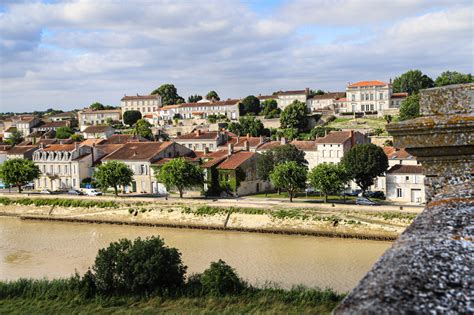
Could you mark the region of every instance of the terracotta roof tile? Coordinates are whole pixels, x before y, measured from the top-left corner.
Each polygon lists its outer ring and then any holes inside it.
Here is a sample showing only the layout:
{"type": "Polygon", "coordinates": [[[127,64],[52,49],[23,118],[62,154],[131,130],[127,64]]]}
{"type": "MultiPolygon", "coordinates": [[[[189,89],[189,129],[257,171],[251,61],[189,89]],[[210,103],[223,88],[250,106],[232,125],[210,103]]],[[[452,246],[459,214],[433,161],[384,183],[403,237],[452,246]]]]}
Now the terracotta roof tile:
{"type": "Polygon", "coordinates": [[[176,140],[210,140],[217,139],[219,135],[219,131],[201,131],[199,132],[197,131],[186,134],[177,137],[176,140]]]}
{"type": "Polygon", "coordinates": [[[261,146],[260,146],[259,150],[263,150],[264,151],[269,150],[273,148],[281,145],[281,141],[270,141],[265,143],[261,146]]]}
{"type": "Polygon", "coordinates": [[[351,84],[347,87],[358,87],[375,86],[384,86],[388,85],[388,83],[380,81],[375,80],[373,81],[362,81],[351,84]]]}
{"type": "Polygon", "coordinates": [[[38,149],[38,146],[33,145],[23,146],[18,146],[18,145],[11,148],[7,151],[7,155],[17,155],[24,154],[30,151],[38,149]]]}
{"type": "Polygon", "coordinates": [[[85,129],[84,129],[83,133],[102,133],[111,130],[115,130],[111,127],[109,126],[102,126],[98,125],[96,126],[89,126],[85,129]]]}
{"type": "Polygon", "coordinates": [[[148,142],[148,140],[142,137],[138,136],[139,137],[129,134],[114,134],[105,140],[104,144],[123,144],[129,142],[148,142]]]}
{"type": "Polygon", "coordinates": [[[222,163],[218,165],[217,169],[235,169],[239,167],[242,164],[249,159],[253,157],[259,153],[244,151],[240,151],[233,154],[222,162],[222,163]]]}
{"type": "Polygon", "coordinates": [[[121,101],[130,100],[150,100],[157,99],[158,94],[148,95],[138,95],[138,94],[135,96],[130,96],[124,95],[126,96],[122,97],[121,101]]]}
{"type": "Polygon", "coordinates": [[[166,141],[164,142],[130,142],[125,144],[120,148],[107,156],[102,160],[132,160],[147,161],[151,161],[163,150],[174,143],[170,141],[166,141]]]}
{"type": "Polygon", "coordinates": [[[317,150],[317,145],[318,141],[311,140],[307,141],[301,140],[295,140],[290,142],[290,144],[294,145],[297,149],[304,151],[315,150],[317,150]]]}
{"type": "Polygon", "coordinates": [[[402,93],[393,93],[391,96],[391,98],[404,98],[408,97],[408,93],[404,92],[402,93]]]}
{"type": "Polygon", "coordinates": [[[390,168],[387,172],[387,174],[422,174],[422,166],[420,165],[407,165],[397,164],[390,168]]]}
{"type": "Polygon", "coordinates": [[[318,138],[318,139],[314,141],[317,141],[317,143],[328,144],[342,144],[346,141],[351,138],[351,132],[349,131],[334,131],[322,138],[318,138]]]}
{"type": "Polygon", "coordinates": [[[76,144],[52,144],[43,148],[44,151],[72,151],[76,148],[76,144]]]}
{"type": "Polygon", "coordinates": [[[405,159],[412,160],[415,158],[410,154],[403,148],[399,149],[392,146],[384,146],[383,149],[389,160],[392,159],[405,159]]]}

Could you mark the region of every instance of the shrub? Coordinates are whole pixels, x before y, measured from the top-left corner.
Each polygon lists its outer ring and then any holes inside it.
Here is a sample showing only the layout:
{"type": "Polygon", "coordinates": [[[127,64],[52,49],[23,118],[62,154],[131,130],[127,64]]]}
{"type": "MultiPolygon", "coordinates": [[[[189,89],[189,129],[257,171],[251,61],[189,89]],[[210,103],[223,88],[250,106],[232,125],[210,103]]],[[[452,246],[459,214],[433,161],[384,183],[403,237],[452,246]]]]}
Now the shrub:
{"type": "Polygon", "coordinates": [[[244,282],[239,278],[234,269],[221,260],[216,262],[212,262],[209,268],[204,271],[200,278],[201,285],[204,293],[219,296],[231,294],[237,294],[243,291],[246,286],[244,282]]]}
{"type": "Polygon", "coordinates": [[[157,291],[167,291],[179,288],[184,285],[184,277],[187,267],[183,265],[181,258],[181,253],[176,249],[165,246],[164,241],[159,237],[152,237],[144,239],[138,238],[133,241],[122,239],[117,242],[111,243],[108,248],[99,250],[95,263],[92,268],[94,279],[97,289],[101,293],[124,293],[145,294],[157,291]]]}

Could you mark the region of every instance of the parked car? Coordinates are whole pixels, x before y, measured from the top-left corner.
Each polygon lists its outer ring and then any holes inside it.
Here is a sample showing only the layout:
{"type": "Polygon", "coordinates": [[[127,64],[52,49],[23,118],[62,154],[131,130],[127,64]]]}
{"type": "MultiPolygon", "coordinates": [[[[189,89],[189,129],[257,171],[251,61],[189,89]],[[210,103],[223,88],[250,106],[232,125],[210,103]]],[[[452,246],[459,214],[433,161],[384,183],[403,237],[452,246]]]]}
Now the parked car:
{"type": "Polygon", "coordinates": [[[10,185],[6,184],[2,182],[0,182],[0,189],[5,189],[10,188],[10,185]]]}
{"type": "Polygon", "coordinates": [[[30,190],[34,189],[34,183],[28,183],[23,186],[22,187],[23,190],[30,190]]]}
{"type": "Polygon", "coordinates": [[[353,190],[350,192],[345,193],[346,196],[351,196],[355,197],[360,195],[359,194],[363,191],[361,190],[353,190]]]}
{"type": "Polygon", "coordinates": [[[68,194],[71,195],[83,195],[85,194],[80,191],[75,189],[72,189],[68,191],[68,194]]]}
{"type": "Polygon", "coordinates": [[[367,191],[365,196],[370,198],[385,199],[385,195],[383,191],[367,191]]]}
{"type": "Polygon", "coordinates": [[[369,205],[373,206],[378,205],[375,202],[365,197],[358,197],[356,200],[356,205],[369,205]]]}
{"type": "Polygon", "coordinates": [[[89,196],[97,196],[102,195],[102,192],[98,191],[95,189],[86,189],[85,192],[86,195],[89,196]]]}
{"type": "Polygon", "coordinates": [[[42,189],[44,190],[41,190],[40,194],[52,194],[52,192],[51,191],[47,189],[42,189]]]}

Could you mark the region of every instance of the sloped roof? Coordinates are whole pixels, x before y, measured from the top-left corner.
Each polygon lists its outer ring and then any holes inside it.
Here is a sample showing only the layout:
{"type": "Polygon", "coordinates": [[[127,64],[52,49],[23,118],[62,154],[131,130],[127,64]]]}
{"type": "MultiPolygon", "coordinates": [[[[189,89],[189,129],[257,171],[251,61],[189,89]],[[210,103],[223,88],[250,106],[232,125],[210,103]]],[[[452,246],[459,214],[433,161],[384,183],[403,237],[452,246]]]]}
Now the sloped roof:
{"type": "Polygon", "coordinates": [[[408,93],[404,92],[400,93],[393,93],[391,96],[391,98],[404,98],[408,97],[408,93]]]}
{"type": "Polygon", "coordinates": [[[387,146],[383,147],[384,152],[389,160],[392,159],[402,159],[413,160],[414,158],[414,156],[413,156],[407,152],[404,148],[399,149],[392,146],[387,146]]]}
{"type": "Polygon", "coordinates": [[[8,148],[7,155],[22,155],[29,152],[29,151],[33,151],[39,148],[38,147],[38,146],[33,145],[21,146],[17,145],[9,149],[8,148]]]}
{"type": "Polygon", "coordinates": [[[157,99],[158,94],[148,95],[138,95],[138,94],[135,96],[130,96],[124,95],[126,96],[122,97],[121,101],[130,100],[146,100],[157,99]]]}
{"type": "Polygon", "coordinates": [[[222,162],[222,163],[217,166],[218,169],[235,169],[237,168],[244,163],[244,162],[253,157],[259,153],[244,151],[240,151],[233,154],[222,162]]]}
{"type": "Polygon", "coordinates": [[[283,91],[276,93],[279,95],[305,95],[309,92],[306,90],[290,90],[288,91],[283,91]]]}
{"type": "Polygon", "coordinates": [[[112,127],[108,126],[101,126],[97,125],[99,126],[89,126],[85,129],[84,129],[83,133],[102,133],[107,131],[114,130],[112,127]]]}
{"type": "Polygon", "coordinates": [[[105,144],[123,144],[129,142],[148,142],[148,140],[140,136],[137,136],[129,134],[115,134],[106,139],[104,143],[105,144]]]}
{"type": "Polygon", "coordinates": [[[420,165],[407,165],[397,164],[390,168],[387,172],[387,174],[422,174],[422,166],[420,165]]]}
{"type": "Polygon", "coordinates": [[[45,151],[72,151],[76,148],[76,144],[75,143],[71,143],[69,144],[52,144],[47,146],[42,149],[45,151]]]}
{"type": "Polygon", "coordinates": [[[329,134],[322,138],[319,138],[316,140],[319,145],[319,143],[324,144],[342,144],[351,138],[351,132],[349,131],[333,131],[329,133],[329,134]]]}
{"type": "Polygon", "coordinates": [[[388,83],[380,81],[374,80],[372,81],[362,81],[351,84],[347,87],[358,87],[375,86],[384,86],[388,85],[388,83]]]}
{"type": "Polygon", "coordinates": [[[313,99],[338,99],[343,98],[347,95],[346,94],[345,92],[330,92],[322,95],[315,95],[310,98],[313,99]]]}
{"type": "Polygon", "coordinates": [[[273,148],[281,145],[281,141],[270,141],[265,143],[261,146],[260,146],[259,150],[269,150],[273,148]]]}
{"type": "Polygon", "coordinates": [[[317,145],[318,141],[314,140],[294,140],[289,143],[293,145],[298,149],[304,151],[317,150],[317,145]]]}
{"type": "Polygon", "coordinates": [[[125,144],[117,150],[106,156],[103,160],[129,160],[146,161],[150,161],[163,150],[174,143],[170,141],[166,141],[164,142],[130,142],[125,144]]]}
{"type": "Polygon", "coordinates": [[[210,140],[217,139],[219,135],[218,131],[197,131],[186,134],[177,137],[176,140],[210,140]]]}

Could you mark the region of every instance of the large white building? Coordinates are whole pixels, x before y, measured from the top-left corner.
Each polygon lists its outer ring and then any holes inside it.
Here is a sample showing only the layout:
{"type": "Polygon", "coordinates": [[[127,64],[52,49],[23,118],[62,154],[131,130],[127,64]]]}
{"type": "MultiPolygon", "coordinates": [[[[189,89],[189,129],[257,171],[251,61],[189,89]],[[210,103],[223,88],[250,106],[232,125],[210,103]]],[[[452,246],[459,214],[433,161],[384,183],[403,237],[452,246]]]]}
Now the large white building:
{"type": "Polygon", "coordinates": [[[289,105],[296,101],[296,100],[301,102],[305,104],[307,104],[307,100],[310,93],[310,89],[308,88],[303,89],[305,90],[282,91],[276,93],[276,100],[279,108],[283,110],[289,105]]]}
{"type": "Polygon", "coordinates": [[[149,114],[156,113],[161,106],[162,108],[162,100],[161,96],[157,94],[151,95],[137,95],[135,96],[129,96],[125,95],[121,100],[122,114],[127,111],[133,110],[138,111],[143,115],[149,114]]]}
{"type": "Polygon", "coordinates": [[[217,116],[225,116],[231,120],[238,120],[239,116],[239,107],[238,105],[240,100],[236,99],[230,99],[223,101],[210,101],[205,99],[194,103],[186,103],[175,105],[164,106],[158,110],[158,116],[160,120],[168,121],[177,117],[180,119],[205,119],[212,115],[217,116]]]}
{"type": "Polygon", "coordinates": [[[78,123],[81,131],[85,130],[89,126],[105,125],[109,121],[120,121],[121,119],[122,113],[120,109],[100,110],[85,109],[78,112],[78,123]]]}

